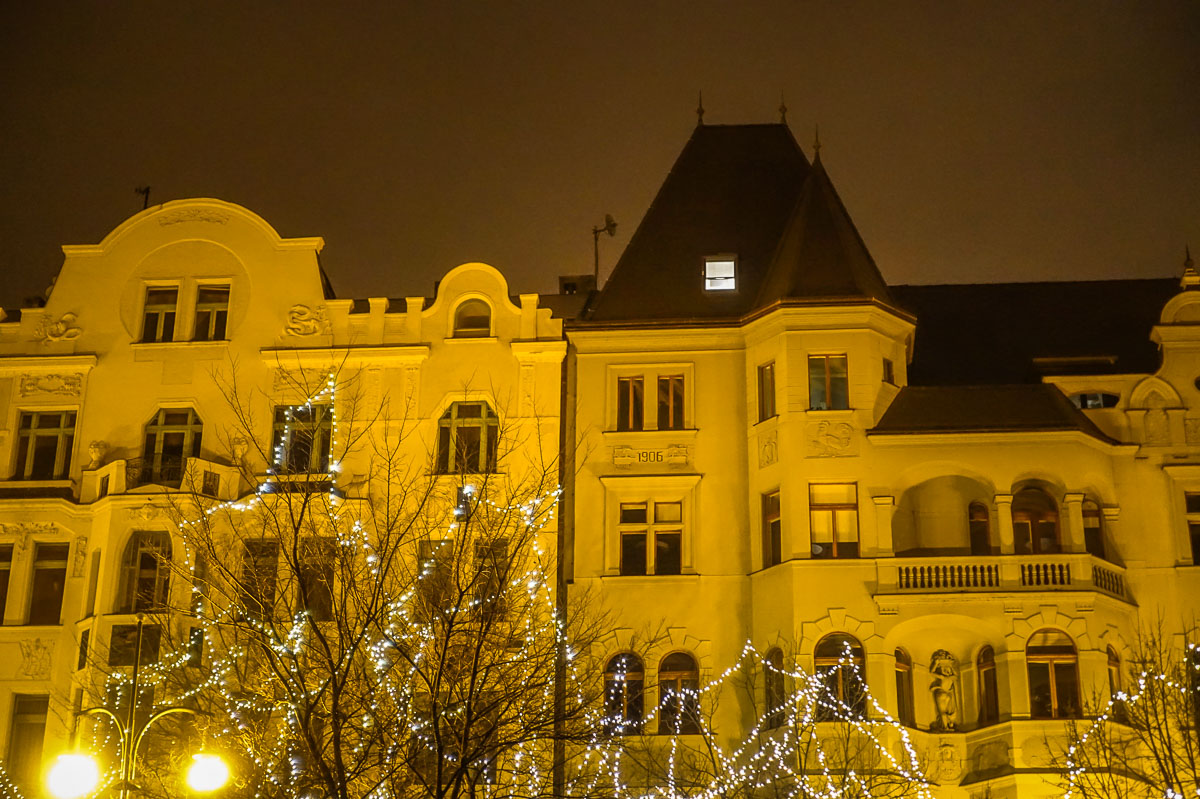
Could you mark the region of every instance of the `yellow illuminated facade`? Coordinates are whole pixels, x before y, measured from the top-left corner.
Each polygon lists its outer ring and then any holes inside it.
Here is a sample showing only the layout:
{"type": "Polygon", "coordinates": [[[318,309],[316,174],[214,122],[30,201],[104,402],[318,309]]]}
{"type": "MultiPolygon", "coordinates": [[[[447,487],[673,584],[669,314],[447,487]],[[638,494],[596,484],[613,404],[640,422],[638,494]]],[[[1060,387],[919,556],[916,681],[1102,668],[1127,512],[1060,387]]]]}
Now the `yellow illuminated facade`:
{"type": "MultiPolygon", "coordinates": [[[[1159,620],[1176,630],[1191,622],[1200,594],[1200,283],[1191,269],[1158,306],[1139,343],[1161,351],[1161,365],[1137,372],[1110,351],[1038,355],[1036,378],[1017,384],[957,385],[909,381],[923,358],[922,312],[883,284],[819,164],[792,153],[784,126],[743,126],[751,131],[700,128],[608,284],[598,295],[511,296],[503,275],[486,264],[464,264],[446,273],[432,298],[337,300],[317,263],[321,239],[284,239],[247,209],[215,200],[183,200],[148,209],[125,222],[96,246],[72,246],[46,304],[0,320],[0,752],[12,778],[29,783],[68,744],[88,652],[106,651],[116,627],[131,625],[123,566],[131,540],[145,530],[175,535],[164,506],[182,482],[229,501],[251,493],[238,468],[257,448],[235,438],[219,378],[236,379],[279,407],[301,401],[295,379],[343,368],[369,406],[412,428],[412,454],[437,451],[439,422],[461,402],[483,402],[519,432],[520,458],[546,463],[565,452],[559,555],[569,595],[589,595],[614,614],[603,657],[634,656],[643,669],[648,717],[669,681],[712,681],[738,662],[747,643],[761,653],[776,648],[798,669],[821,669],[822,642],[854,640],[872,695],[910,730],[938,797],[1037,797],[1054,795],[1055,759],[1047,745],[1092,699],[1110,694],[1110,664],[1125,662],[1141,625],[1159,620]],[[702,240],[688,256],[652,248],[664,206],[688,207],[669,182],[707,158],[727,161],[778,147],[784,164],[763,193],[785,208],[758,238],[702,240]],[[819,273],[818,261],[854,276],[843,283],[819,273]],[[663,275],[648,278],[645,264],[663,263],[663,275]]],[[[714,711],[715,730],[732,742],[744,732],[761,697],[728,695],[714,711]]],[[[349,487],[366,476],[368,463],[349,460],[336,478],[349,487]]],[[[705,225],[708,210],[689,211],[687,225],[705,225]]],[[[260,448],[271,440],[270,420],[263,417],[260,448]]]]}

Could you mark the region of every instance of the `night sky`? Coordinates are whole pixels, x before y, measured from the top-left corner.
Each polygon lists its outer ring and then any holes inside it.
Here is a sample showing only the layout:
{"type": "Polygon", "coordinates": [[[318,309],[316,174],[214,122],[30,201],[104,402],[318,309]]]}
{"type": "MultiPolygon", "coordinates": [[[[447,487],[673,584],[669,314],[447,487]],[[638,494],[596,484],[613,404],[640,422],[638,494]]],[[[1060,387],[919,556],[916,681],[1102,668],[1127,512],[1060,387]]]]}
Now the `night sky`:
{"type": "Polygon", "coordinates": [[[619,222],[618,235],[601,241],[601,273],[609,271],[695,124],[696,91],[703,89],[707,123],[777,122],[782,90],[794,133],[811,157],[814,124],[819,122],[823,161],[884,275],[892,284],[1165,276],[1180,272],[1185,244],[1200,249],[1200,2],[1044,2],[440,3],[122,2],[8,2],[0,19],[0,247],[0,306],[43,291],[62,263],[61,244],[93,244],[142,205],[134,187],[152,185],[151,203],[192,196],[216,196],[258,212],[284,236],[324,236],[323,263],[340,297],[428,295],[435,279],[458,263],[481,259],[502,269],[514,291],[552,291],[556,275],[592,270],[592,226],[611,213],[619,222]]]}

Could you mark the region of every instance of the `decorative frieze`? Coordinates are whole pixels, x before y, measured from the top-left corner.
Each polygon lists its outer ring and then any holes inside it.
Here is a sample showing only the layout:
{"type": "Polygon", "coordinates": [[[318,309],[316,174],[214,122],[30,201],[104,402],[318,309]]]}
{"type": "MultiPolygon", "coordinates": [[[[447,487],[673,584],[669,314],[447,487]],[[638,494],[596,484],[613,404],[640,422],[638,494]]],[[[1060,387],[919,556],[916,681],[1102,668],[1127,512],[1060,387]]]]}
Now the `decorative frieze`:
{"type": "Polygon", "coordinates": [[[49,536],[58,534],[58,528],[55,524],[46,522],[23,522],[21,523],[6,523],[0,524],[0,534],[15,539],[16,548],[19,553],[23,553],[28,549],[31,538],[35,535],[40,536],[49,536]]]}
{"type": "Polygon", "coordinates": [[[18,678],[37,680],[48,679],[51,673],[52,660],[51,659],[53,643],[44,641],[40,638],[20,640],[19,644],[22,660],[17,674],[18,678]]]}
{"type": "Polygon", "coordinates": [[[41,395],[47,395],[71,397],[79,397],[82,390],[82,374],[25,374],[20,376],[18,384],[18,392],[20,397],[25,398],[41,395]]]}
{"type": "Polygon", "coordinates": [[[844,457],[858,455],[858,437],[856,428],[849,422],[830,420],[808,422],[805,429],[806,457],[844,457]]]}
{"type": "Polygon", "coordinates": [[[759,442],[759,467],[763,468],[777,462],[778,458],[778,430],[771,430],[760,437],[759,442]]]}
{"type": "Polygon", "coordinates": [[[614,446],[612,453],[612,462],[615,467],[621,469],[628,469],[637,466],[660,466],[679,467],[688,465],[690,461],[690,450],[686,445],[678,444],[672,444],[659,447],[614,446]]]}
{"type": "Polygon", "coordinates": [[[199,222],[225,225],[231,216],[227,213],[211,209],[199,208],[186,208],[160,214],[157,219],[160,226],[168,226],[181,223],[199,222]]]}
{"type": "Polygon", "coordinates": [[[43,316],[36,329],[35,335],[43,344],[71,340],[79,337],[83,332],[81,327],[75,324],[77,317],[75,313],[63,313],[56,321],[50,316],[43,316]]]}

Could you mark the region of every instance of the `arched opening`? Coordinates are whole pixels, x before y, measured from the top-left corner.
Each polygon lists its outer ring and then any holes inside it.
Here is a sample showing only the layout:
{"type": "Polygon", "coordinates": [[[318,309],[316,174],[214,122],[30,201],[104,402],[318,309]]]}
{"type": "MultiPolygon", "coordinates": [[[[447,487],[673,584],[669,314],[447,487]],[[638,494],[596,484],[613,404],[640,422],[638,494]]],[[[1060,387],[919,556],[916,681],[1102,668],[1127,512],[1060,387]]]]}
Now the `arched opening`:
{"type": "Polygon", "coordinates": [[[923,557],[985,555],[992,553],[988,508],[995,491],[981,481],[961,475],[943,475],[922,482],[907,489],[900,497],[892,518],[893,551],[900,557],[923,557]]]}
{"type": "Polygon", "coordinates": [[[998,687],[994,650],[990,645],[986,645],[980,651],[977,657],[976,667],[979,684],[979,726],[982,727],[997,723],[999,716],[998,687]]]}
{"type": "Polygon", "coordinates": [[[659,734],[699,734],[700,728],[699,673],[695,659],[687,652],[676,652],[665,657],[659,665],[659,734]]]}
{"type": "Polygon", "coordinates": [[[1015,554],[1053,554],[1061,551],[1059,536],[1059,516],[1057,504],[1047,492],[1038,487],[1025,487],[1014,495],[1012,506],[1015,554]]]}
{"type": "Polygon", "coordinates": [[[168,533],[161,531],[133,531],[124,550],[121,565],[120,589],[116,606],[119,613],[158,612],[166,609],[169,596],[169,584],[171,553],[171,545],[168,533]]]}
{"type": "Polygon", "coordinates": [[[814,664],[816,673],[824,688],[815,713],[818,722],[850,717],[862,717],[865,712],[867,698],[863,649],[858,640],[848,634],[837,633],[826,636],[819,641],[814,651],[814,664]]]}
{"type": "Polygon", "coordinates": [[[777,728],[783,724],[785,715],[785,688],[783,666],[783,652],[778,648],[773,648],[768,651],[764,660],[764,684],[765,726],[769,729],[777,728]]]}
{"type": "Polygon", "coordinates": [[[1045,629],[1034,633],[1027,644],[1026,652],[1031,714],[1031,718],[1079,718],[1081,712],[1076,649],[1071,638],[1059,630],[1045,629]]]}
{"type": "Polygon", "coordinates": [[[491,309],[487,303],[478,299],[468,299],[458,305],[455,311],[453,337],[458,338],[486,337],[491,334],[491,309]]]}
{"type": "Polygon", "coordinates": [[[968,507],[968,523],[971,552],[972,556],[984,556],[993,553],[990,533],[990,519],[988,509],[982,502],[972,502],[968,507]]]}
{"type": "Polygon", "coordinates": [[[902,725],[910,727],[916,727],[915,718],[912,659],[904,649],[898,647],[895,651],[895,677],[897,696],[897,718],[902,725]]]}
{"type": "Polygon", "coordinates": [[[641,659],[633,653],[620,653],[610,658],[605,669],[605,726],[609,733],[615,735],[637,734],[641,732],[644,712],[644,671],[641,659]]]}

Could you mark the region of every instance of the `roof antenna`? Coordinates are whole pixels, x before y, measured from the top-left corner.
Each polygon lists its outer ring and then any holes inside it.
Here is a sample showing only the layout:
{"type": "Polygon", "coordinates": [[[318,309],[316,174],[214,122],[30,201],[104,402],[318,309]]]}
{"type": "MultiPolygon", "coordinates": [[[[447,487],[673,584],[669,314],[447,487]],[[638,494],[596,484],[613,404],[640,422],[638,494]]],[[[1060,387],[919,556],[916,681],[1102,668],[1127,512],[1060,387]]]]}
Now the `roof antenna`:
{"type": "Polygon", "coordinates": [[[787,122],[786,117],[787,109],[785,101],[783,92],[781,90],[781,101],[778,110],[780,114],[780,123],[786,126],[787,122]]]}
{"type": "Polygon", "coordinates": [[[698,118],[698,125],[704,125],[704,116],[705,110],[703,106],[702,91],[698,94],[698,105],[696,111],[698,118]]]}
{"type": "Polygon", "coordinates": [[[143,210],[147,209],[149,204],[150,186],[146,185],[137,187],[134,189],[134,193],[142,196],[143,200],[143,210]]]}
{"type": "Polygon", "coordinates": [[[821,144],[819,136],[819,124],[815,125],[814,142],[814,161],[819,161],[820,157],[821,144]]]}
{"type": "Polygon", "coordinates": [[[1185,244],[1185,252],[1184,271],[1180,282],[1181,289],[1185,290],[1200,288],[1200,275],[1194,270],[1194,263],[1190,251],[1190,247],[1185,244]]]}
{"type": "Polygon", "coordinates": [[[592,231],[594,240],[594,262],[595,288],[599,289],[599,283],[598,279],[599,271],[598,241],[601,234],[606,233],[611,237],[615,236],[617,227],[617,223],[610,214],[605,214],[605,225],[593,227],[592,231]]]}

